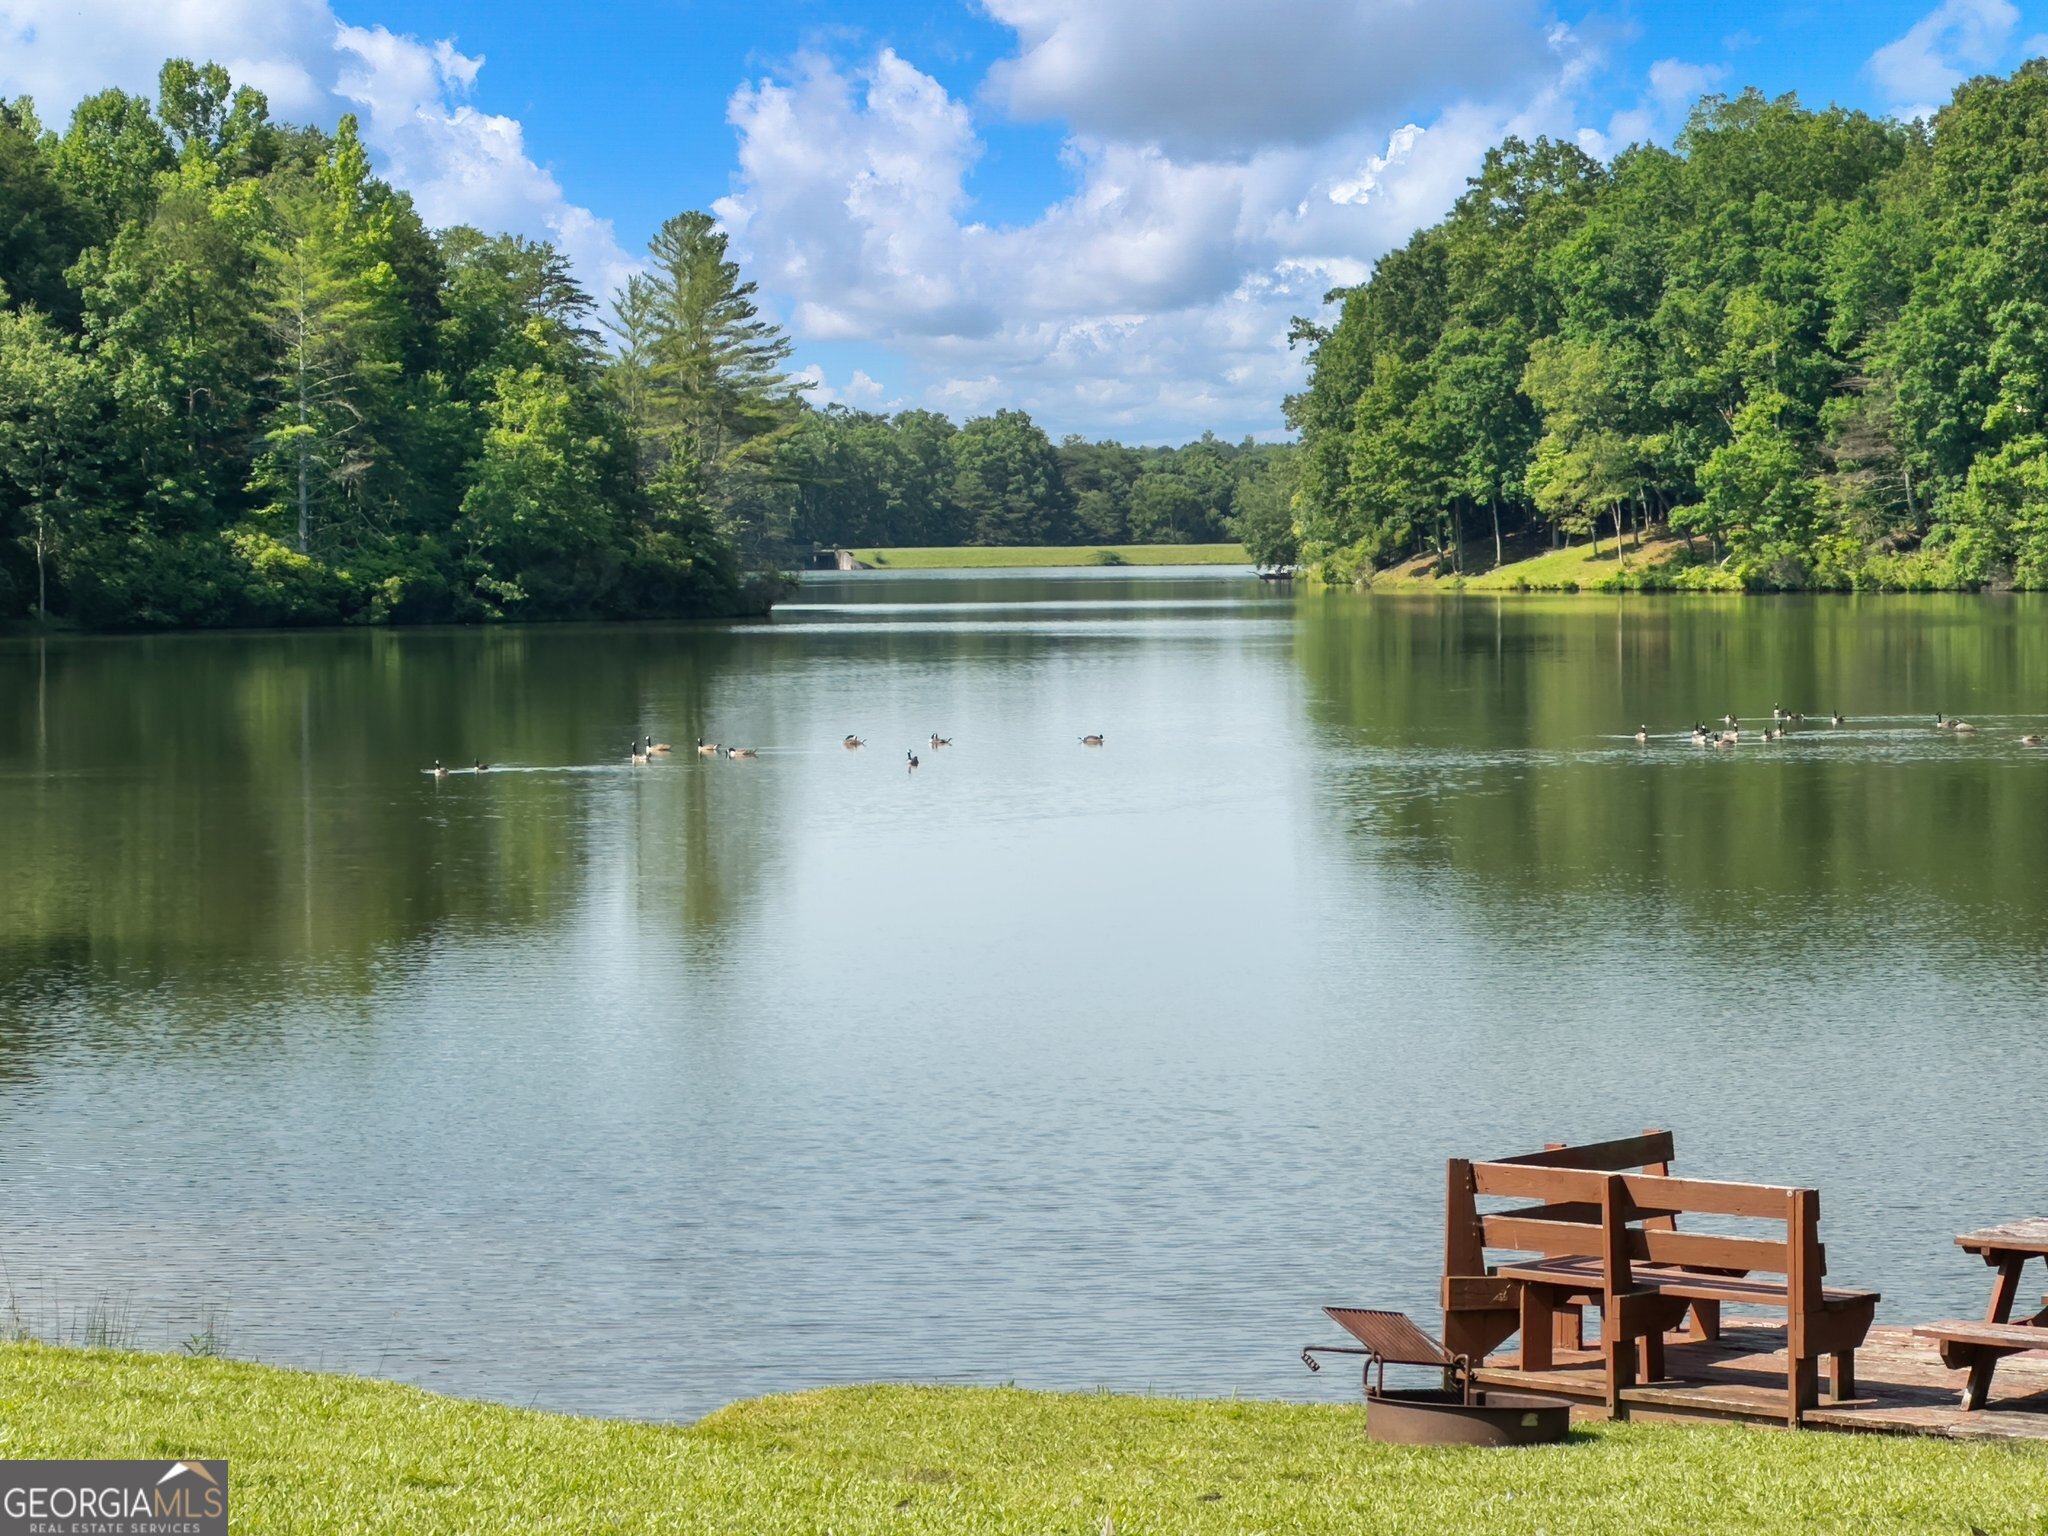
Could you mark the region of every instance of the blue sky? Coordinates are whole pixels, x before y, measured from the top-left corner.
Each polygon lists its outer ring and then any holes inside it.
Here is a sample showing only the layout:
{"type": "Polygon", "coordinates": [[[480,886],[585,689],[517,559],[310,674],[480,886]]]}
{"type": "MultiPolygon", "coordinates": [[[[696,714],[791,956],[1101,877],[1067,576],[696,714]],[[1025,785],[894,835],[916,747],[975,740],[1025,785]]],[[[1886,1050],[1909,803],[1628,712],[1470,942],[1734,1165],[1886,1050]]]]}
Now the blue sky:
{"type": "Polygon", "coordinates": [[[1958,79],[2048,50],[2048,0],[1866,0],[1862,3],[1544,3],[1538,0],[803,0],[632,0],[595,6],[498,0],[0,0],[0,93],[30,93],[55,124],[83,92],[110,83],[145,91],[166,53],[217,59],[270,93],[278,115],[323,121],[356,110],[381,171],[411,190],[432,223],[471,222],[557,240],[600,293],[622,279],[663,217],[691,206],[715,208],[817,385],[814,397],[880,408],[931,406],[960,416],[1011,404],[1029,408],[1050,430],[1146,441],[1281,431],[1279,399],[1302,380],[1285,325],[1444,210],[1487,146],[1508,131],[1566,136],[1603,155],[1636,138],[1668,140],[1699,91],[1745,87],[1908,116],[1938,106],[1958,79]]]}

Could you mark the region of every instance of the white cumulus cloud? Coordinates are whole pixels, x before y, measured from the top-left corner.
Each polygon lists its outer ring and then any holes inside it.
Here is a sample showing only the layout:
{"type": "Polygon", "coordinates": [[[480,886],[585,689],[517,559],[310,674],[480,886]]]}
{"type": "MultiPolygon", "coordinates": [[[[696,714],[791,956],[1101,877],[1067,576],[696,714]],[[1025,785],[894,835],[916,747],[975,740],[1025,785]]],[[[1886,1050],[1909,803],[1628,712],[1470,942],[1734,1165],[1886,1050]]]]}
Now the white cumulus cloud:
{"type": "Polygon", "coordinates": [[[572,257],[585,281],[602,296],[636,265],[619,247],[609,222],[570,202],[553,176],[527,155],[518,121],[478,111],[468,100],[485,62],[444,39],[430,44],[386,30],[345,25],[322,0],[0,0],[0,94],[32,94],[47,124],[60,128],[78,99],[109,86],[153,95],[157,70],[167,56],[220,62],[237,81],[265,91],[275,116],[329,126],[343,110],[355,111],[379,172],[412,193],[423,217],[432,225],[467,223],[553,241],[572,257]]]}
{"type": "Polygon", "coordinates": [[[1997,65],[2021,17],[2012,0],[1946,0],[1904,34],[1876,51],[1868,62],[1868,71],[1901,118],[1931,117],[1945,98],[1968,74],[1997,65]]]}
{"type": "Polygon", "coordinates": [[[983,0],[988,13],[1017,32],[1017,52],[990,72],[989,91],[1017,116],[1060,120],[1080,135],[1158,143],[1178,154],[1242,154],[1277,143],[1314,144],[1345,130],[1409,114],[1444,96],[1490,96],[1523,92],[1550,67],[1536,0],[1292,0],[1285,4],[1248,4],[1239,0],[1059,0],[983,0]]]}
{"type": "Polygon", "coordinates": [[[769,293],[785,298],[797,341],[863,341],[898,354],[915,401],[957,414],[1016,404],[1042,416],[1049,429],[1158,439],[1217,429],[1278,431],[1280,400],[1303,382],[1303,360],[1286,346],[1290,317],[1319,310],[1326,290],[1364,280],[1377,257],[1444,213],[1502,134],[1569,131],[1573,121],[1562,83],[1575,63],[1570,34],[1530,30],[1552,65],[1550,80],[1512,106],[1466,101],[1418,121],[1352,123],[1309,144],[1277,131],[1214,155],[1179,147],[1172,133],[1072,133],[1063,150],[1074,188],[1024,223],[977,219],[969,182],[983,149],[970,106],[891,49],[853,65],[814,52],[734,93],[728,111],[740,141],[734,190],[714,206],[739,255],[769,293]]]}

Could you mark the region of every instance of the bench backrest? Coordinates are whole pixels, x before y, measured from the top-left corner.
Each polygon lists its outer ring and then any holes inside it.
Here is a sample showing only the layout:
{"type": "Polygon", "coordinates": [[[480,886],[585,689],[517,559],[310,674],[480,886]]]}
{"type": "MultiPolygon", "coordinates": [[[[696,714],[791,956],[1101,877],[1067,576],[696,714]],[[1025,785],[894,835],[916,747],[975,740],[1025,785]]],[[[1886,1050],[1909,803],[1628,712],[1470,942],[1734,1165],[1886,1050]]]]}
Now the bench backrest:
{"type": "Polygon", "coordinates": [[[1667,1170],[1673,1150],[1670,1133],[1652,1131],[1645,1136],[1581,1147],[1554,1147],[1538,1153],[1489,1162],[1450,1161],[1445,1275],[1484,1276],[1488,1249],[1600,1260],[1605,1288],[1618,1293],[1632,1288],[1631,1265],[1641,1263],[1786,1276],[1790,1300],[1819,1304],[1826,1257],[1818,1239],[1819,1196],[1814,1190],[1672,1177],[1667,1170]],[[1765,1235],[1735,1236],[1677,1230],[1677,1217],[1690,1214],[1745,1218],[1774,1225],[1765,1235]],[[1494,1213],[1480,1212],[1479,1197],[1517,1198],[1537,1202],[1494,1213]]]}

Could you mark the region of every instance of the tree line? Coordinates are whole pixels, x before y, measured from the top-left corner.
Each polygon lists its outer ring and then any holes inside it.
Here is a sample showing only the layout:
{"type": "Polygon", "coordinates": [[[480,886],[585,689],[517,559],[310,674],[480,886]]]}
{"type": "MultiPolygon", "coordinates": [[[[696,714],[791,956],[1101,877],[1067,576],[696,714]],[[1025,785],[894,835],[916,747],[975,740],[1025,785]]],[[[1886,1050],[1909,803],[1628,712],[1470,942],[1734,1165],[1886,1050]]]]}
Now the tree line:
{"type": "Polygon", "coordinates": [[[1295,339],[1311,349],[1310,383],[1286,408],[1302,442],[1294,520],[1307,558],[1343,579],[1411,555],[1437,553],[1446,566],[1502,555],[1507,540],[1620,539],[1658,528],[1686,538],[1690,556],[1635,581],[1732,588],[2048,586],[2048,259],[2048,64],[2033,62],[2010,77],[1969,81],[1928,128],[1751,93],[1703,98],[1671,150],[1636,145],[1603,166],[1568,143],[1508,139],[1491,151],[1448,217],[1382,260],[1366,284],[1330,295],[1342,306],[1333,326],[1296,321],[1295,339]]]}
{"type": "MultiPolygon", "coordinates": [[[[707,443],[703,423],[739,397],[788,418],[797,395],[772,369],[777,342],[745,327],[748,298],[733,282],[709,314],[669,289],[650,289],[642,343],[659,362],[636,411],[622,403],[588,295],[552,246],[463,227],[429,232],[406,196],[373,176],[353,117],[330,132],[271,121],[264,97],[213,65],[166,63],[155,101],[110,89],[81,102],[63,134],[44,130],[27,98],[0,104],[0,619],[28,616],[98,627],[718,614],[762,607],[773,587],[748,576],[720,479],[738,442],[707,443]]],[[[720,280],[722,246],[689,216],[675,223],[661,280],[720,280]]]]}
{"type": "Polygon", "coordinates": [[[1000,410],[957,426],[943,414],[919,409],[882,415],[835,406],[806,414],[777,450],[784,477],[794,491],[785,509],[787,540],[798,546],[1036,545],[1211,542],[1249,538],[1276,561],[1291,547],[1292,448],[1288,445],[1222,441],[1212,433],[1182,447],[1137,447],[1069,435],[1056,446],[1023,410],[1000,410]]]}

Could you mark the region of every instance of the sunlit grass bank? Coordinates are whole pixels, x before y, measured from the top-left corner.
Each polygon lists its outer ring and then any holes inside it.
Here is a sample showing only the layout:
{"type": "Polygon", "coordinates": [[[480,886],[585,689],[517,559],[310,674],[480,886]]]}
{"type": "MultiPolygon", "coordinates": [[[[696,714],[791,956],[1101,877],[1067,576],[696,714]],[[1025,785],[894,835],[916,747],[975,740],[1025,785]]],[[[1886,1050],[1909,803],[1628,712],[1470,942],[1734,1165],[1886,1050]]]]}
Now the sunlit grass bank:
{"type": "Polygon", "coordinates": [[[2048,1453],[2036,1447],[1725,1428],[1622,1426],[1584,1430],[1563,1446],[1511,1451],[1396,1450],[1364,1441],[1360,1408],[905,1387],[844,1388],[740,1403],[687,1428],[576,1418],[446,1398],[391,1384],[214,1359],[0,1345],[0,1457],[228,1457],[235,1530],[334,1533],[546,1532],[927,1533],[1405,1533],[1956,1532],[2048,1529],[2048,1453]]]}
{"type": "Polygon", "coordinates": [[[1241,544],[1168,544],[1160,545],[1068,546],[978,546],[863,549],[852,551],[857,559],[882,569],[954,569],[1088,566],[1100,565],[1250,565],[1249,555],[1241,544]]]}
{"type": "MultiPolygon", "coordinates": [[[[1671,564],[1688,550],[1683,539],[1653,538],[1619,548],[1611,537],[1597,547],[1586,543],[1563,549],[1545,551],[1488,569],[1483,557],[1490,555],[1490,546],[1467,548],[1467,573],[1442,572],[1434,559],[1413,561],[1378,572],[1369,583],[1376,590],[1419,590],[1489,592],[1516,591],[1596,591],[1636,585],[1648,573],[1671,564]]],[[[1727,584],[1740,591],[1739,581],[1727,584]]]]}

